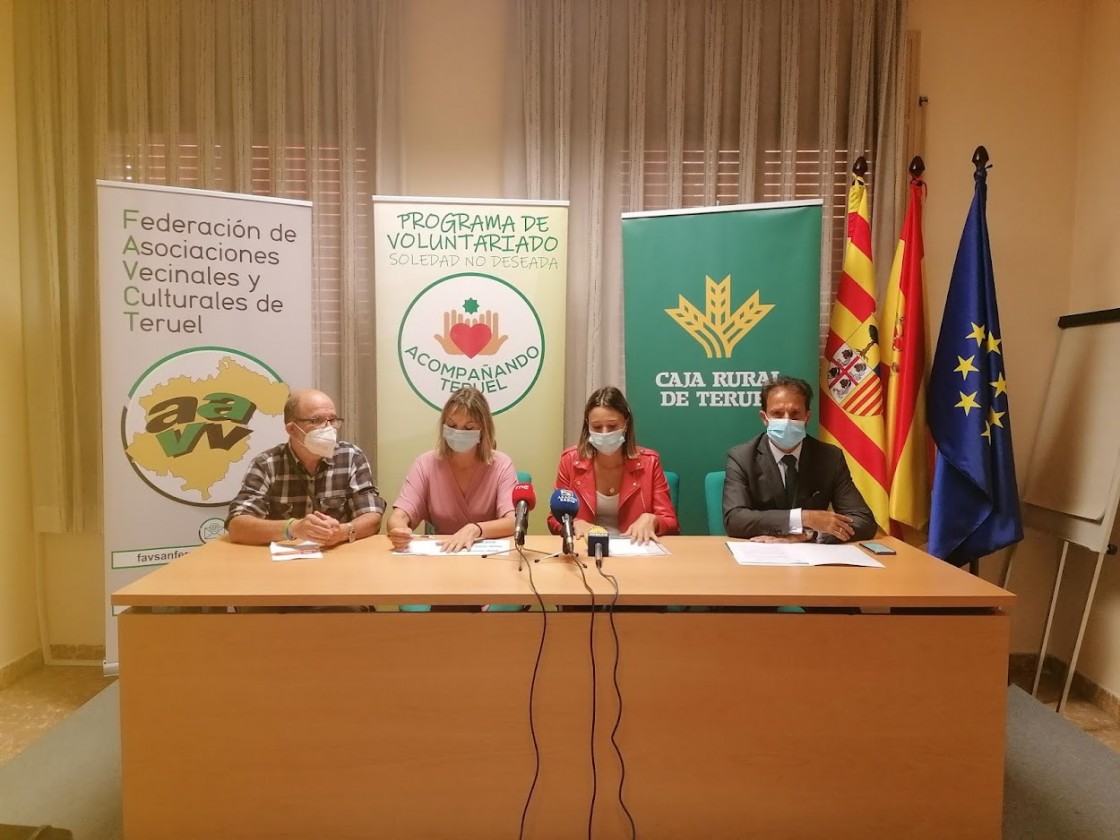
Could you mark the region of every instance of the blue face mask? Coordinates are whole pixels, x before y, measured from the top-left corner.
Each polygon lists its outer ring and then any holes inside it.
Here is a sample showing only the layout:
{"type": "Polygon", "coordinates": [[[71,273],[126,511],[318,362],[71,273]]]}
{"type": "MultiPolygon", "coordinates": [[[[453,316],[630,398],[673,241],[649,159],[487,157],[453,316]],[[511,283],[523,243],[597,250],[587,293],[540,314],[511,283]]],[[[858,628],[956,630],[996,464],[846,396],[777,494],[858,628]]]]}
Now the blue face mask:
{"type": "Polygon", "coordinates": [[[444,424],[442,433],[444,439],[452,450],[460,453],[469,451],[479,444],[481,436],[481,430],[458,430],[444,424]]]}
{"type": "Polygon", "coordinates": [[[804,439],[806,432],[806,421],[795,420],[784,418],[768,418],[766,431],[769,438],[779,449],[788,451],[793,449],[804,439]]]}

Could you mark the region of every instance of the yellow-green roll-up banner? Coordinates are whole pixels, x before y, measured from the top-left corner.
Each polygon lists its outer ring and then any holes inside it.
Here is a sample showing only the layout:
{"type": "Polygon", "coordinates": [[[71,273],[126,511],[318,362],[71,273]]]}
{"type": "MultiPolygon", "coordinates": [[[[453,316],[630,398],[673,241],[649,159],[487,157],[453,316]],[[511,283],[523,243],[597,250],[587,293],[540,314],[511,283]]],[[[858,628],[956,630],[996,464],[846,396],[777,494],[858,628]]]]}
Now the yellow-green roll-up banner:
{"type": "Polygon", "coordinates": [[[567,268],[567,202],[545,202],[373,196],[374,259],[377,323],[377,482],[391,505],[413,458],[436,445],[439,413],[452,391],[467,385],[478,388],[486,397],[495,416],[499,449],[511,457],[518,470],[532,474],[539,501],[532,521],[540,527],[563,443],[565,311],[567,268]]]}

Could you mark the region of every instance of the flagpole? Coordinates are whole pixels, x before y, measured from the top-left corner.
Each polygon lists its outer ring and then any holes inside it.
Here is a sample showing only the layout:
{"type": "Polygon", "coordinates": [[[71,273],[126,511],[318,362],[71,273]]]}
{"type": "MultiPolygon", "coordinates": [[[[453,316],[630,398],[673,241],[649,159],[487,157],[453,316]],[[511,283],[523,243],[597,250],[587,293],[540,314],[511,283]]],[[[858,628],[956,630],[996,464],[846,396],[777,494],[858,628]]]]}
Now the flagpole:
{"type": "MultiPolygon", "coordinates": [[[[990,158],[986,148],[982,145],[978,145],[975,150],[972,159],[977,174],[982,174],[987,168],[990,158]]],[[[980,557],[976,557],[969,560],[969,570],[972,575],[980,578],[980,557]]]]}

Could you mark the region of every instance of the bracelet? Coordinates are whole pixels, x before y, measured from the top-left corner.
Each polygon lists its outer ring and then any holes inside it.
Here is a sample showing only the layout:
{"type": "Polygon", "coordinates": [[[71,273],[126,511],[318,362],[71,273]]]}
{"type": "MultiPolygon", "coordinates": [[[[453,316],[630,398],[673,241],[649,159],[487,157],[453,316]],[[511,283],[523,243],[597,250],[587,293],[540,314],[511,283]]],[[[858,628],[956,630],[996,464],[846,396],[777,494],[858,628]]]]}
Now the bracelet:
{"type": "Polygon", "coordinates": [[[290,541],[294,539],[294,536],[291,529],[294,522],[296,521],[295,518],[290,518],[285,522],[283,535],[285,540],[290,541]]]}
{"type": "Polygon", "coordinates": [[[478,529],[479,533],[478,539],[482,539],[484,535],[484,531],[482,527],[479,523],[475,522],[472,524],[478,529]]]}

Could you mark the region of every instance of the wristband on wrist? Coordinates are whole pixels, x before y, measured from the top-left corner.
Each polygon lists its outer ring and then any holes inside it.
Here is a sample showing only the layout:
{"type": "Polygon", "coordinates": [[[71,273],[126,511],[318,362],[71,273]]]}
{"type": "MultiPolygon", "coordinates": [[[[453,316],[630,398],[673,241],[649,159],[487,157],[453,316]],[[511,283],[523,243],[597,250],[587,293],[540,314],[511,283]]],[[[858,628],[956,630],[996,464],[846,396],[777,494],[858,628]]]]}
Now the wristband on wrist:
{"type": "Polygon", "coordinates": [[[292,531],[292,524],[296,521],[294,518],[290,518],[285,522],[284,529],[284,539],[289,541],[295,539],[292,531]]]}
{"type": "Polygon", "coordinates": [[[478,530],[479,532],[478,539],[482,539],[484,535],[484,531],[482,527],[479,523],[475,522],[476,523],[472,523],[478,530]]]}

